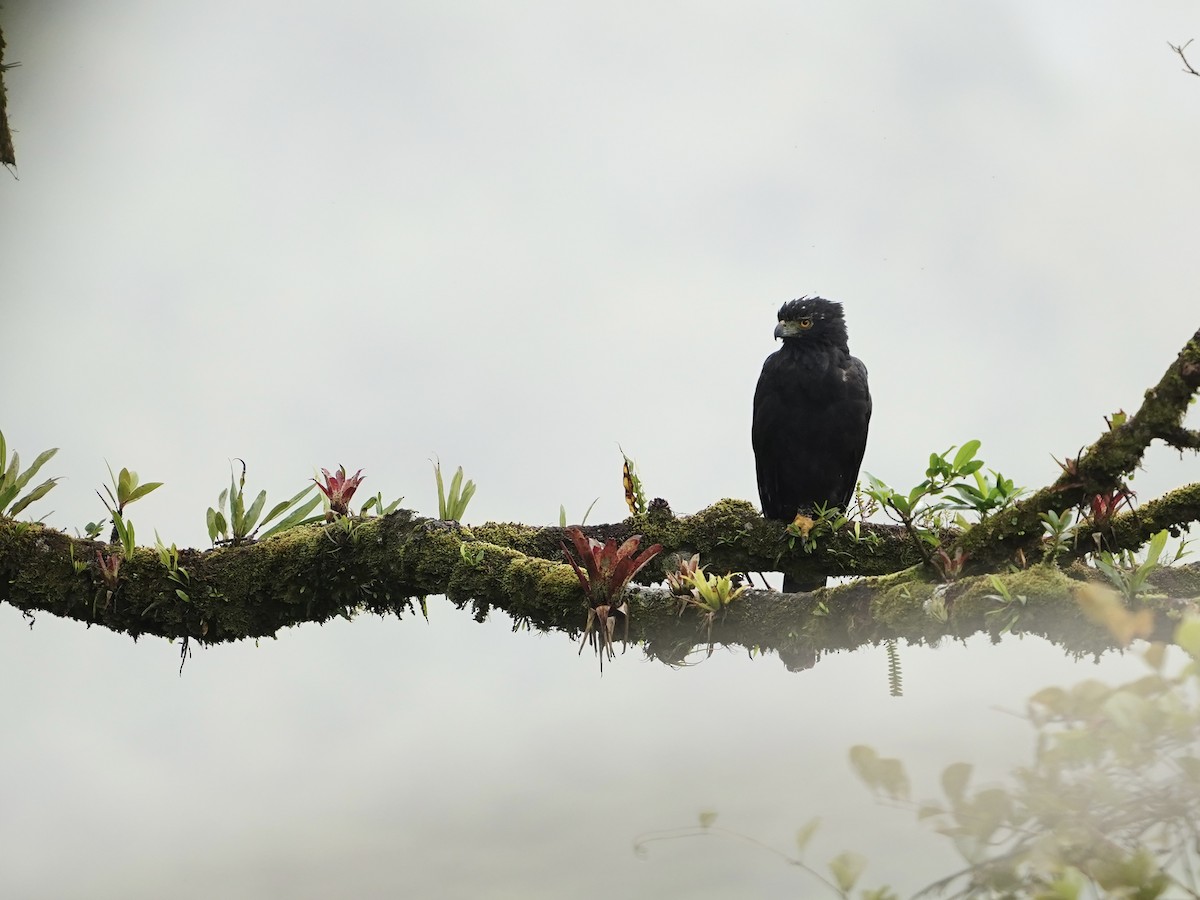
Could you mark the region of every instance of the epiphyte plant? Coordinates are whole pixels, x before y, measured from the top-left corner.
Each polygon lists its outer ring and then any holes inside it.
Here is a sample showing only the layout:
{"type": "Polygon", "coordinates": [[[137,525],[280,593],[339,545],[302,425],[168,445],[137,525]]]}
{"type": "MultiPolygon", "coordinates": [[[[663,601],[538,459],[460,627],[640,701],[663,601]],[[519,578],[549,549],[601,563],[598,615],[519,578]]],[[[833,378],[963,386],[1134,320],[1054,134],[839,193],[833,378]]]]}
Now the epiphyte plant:
{"type": "Polygon", "coordinates": [[[1097,568],[1127,600],[1131,601],[1150,588],[1146,581],[1149,575],[1162,566],[1160,562],[1168,537],[1168,532],[1163,530],[1153,535],[1147,548],[1145,561],[1138,563],[1132,551],[1122,551],[1116,556],[1106,551],[1096,556],[1094,561],[1097,568]]]}
{"type": "Polygon", "coordinates": [[[1059,556],[1070,549],[1077,534],[1078,528],[1074,521],[1074,513],[1069,510],[1060,513],[1051,510],[1038,514],[1043,523],[1044,534],[1043,541],[1043,558],[1050,561],[1056,561],[1059,556]]]}
{"type": "Polygon", "coordinates": [[[794,548],[797,539],[801,540],[801,547],[805,553],[812,553],[817,547],[819,538],[836,532],[849,523],[847,515],[838,507],[823,503],[818,503],[813,510],[813,517],[802,512],[797,514],[791,523],[786,526],[785,533],[790,550],[794,548]]]}
{"type": "Polygon", "coordinates": [[[231,486],[220,494],[217,507],[208,509],[206,519],[209,536],[214,545],[228,544],[234,546],[256,540],[258,530],[284,513],[289,513],[260,536],[264,538],[301,523],[320,502],[319,494],[302,503],[305,496],[313,489],[314,485],[309,485],[288,500],[278,503],[264,516],[260,517],[266,501],[266,491],[262,489],[248,509],[245,504],[244,487],[246,468],[244,461],[237,459],[243,465],[240,480],[231,472],[231,486]],[[225,512],[227,500],[229,507],[228,517],[225,512]]]}
{"type": "Polygon", "coordinates": [[[381,491],[374,496],[367,499],[360,511],[360,516],[366,517],[373,509],[376,516],[386,516],[392,513],[397,509],[404,498],[400,497],[388,504],[384,503],[383,496],[381,491]]]}
{"type": "Polygon", "coordinates": [[[324,478],[324,483],[314,477],[314,482],[326,499],[328,506],[325,516],[327,521],[332,521],[336,518],[349,515],[349,505],[357,488],[363,479],[361,468],[352,476],[348,476],[344,466],[340,466],[332,475],[328,469],[322,468],[321,472],[324,478]]]}
{"type": "Polygon", "coordinates": [[[614,658],[613,639],[618,619],[623,623],[623,640],[627,645],[629,609],[623,595],[628,582],[663,549],[658,543],[638,551],[642,537],[636,534],[620,544],[611,539],[603,543],[584,535],[580,528],[573,526],[566,530],[579,559],[564,542],[560,543],[565,557],[576,574],[589,604],[586,624],[579,652],[589,640],[599,656],[602,672],[605,655],[610,659],[614,658]]]}
{"type": "Polygon", "coordinates": [[[126,506],[162,486],[163,482],[150,482],[141,484],[137,473],[123,467],[118,474],[114,473],[110,464],[108,466],[112,487],[104,486],[108,499],[97,493],[111,515],[123,515],[126,506]]]}
{"type": "Polygon", "coordinates": [[[636,464],[618,444],[618,449],[622,453],[623,459],[622,480],[625,499],[631,516],[643,515],[647,510],[647,501],[643,485],[638,473],[636,464]]]}
{"type": "Polygon", "coordinates": [[[971,440],[958,447],[952,447],[941,454],[931,454],[925,480],[905,494],[896,490],[868,473],[870,487],[864,492],[882,508],[889,517],[903,525],[927,566],[937,569],[933,549],[940,545],[939,531],[947,525],[951,512],[956,512],[955,523],[965,531],[973,524],[961,515],[961,511],[974,511],[980,522],[1011,505],[1024,491],[998,472],[991,471],[991,477],[980,474],[985,461],[975,458],[981,441],[971,440]]]}
{"type": "Polygon", "coordinates": [[[722,575],[709,575],[703,567],[696,567],[687,579],[691,586],[686,594],[682,594],[680,614],[688,607],[696,608],[701,613],[701,627],[707,627],[708,655],[713,653],[712,629],[716,616],[725,612],[730,604],[744,593],[747,588],[741,582],[741,577],[730,573],[722,575]]]}
{"type": "Polygon", "coordinates": [[[186,568],[180,565],[180,554],[177,547],[173,542],[168,548],[155,531],[156,547],[160,562],[167,570],[169,580],[175,584],[175,593],[182,602],[190,602],[190,576],[186,568]]]}
{"type": "Polygon", "coordinates": [[[446,491],[440,467],[440,460],[434,463],[435,477],[438,492],[439,508],[439,519],[446,521],[460,521],[476,489],[475,483],[469,479],[464,483],[464,477],[463,468],[459,466],[451,480],[448,495],[446,491]]]}
{"type": "Polygon", "coordinates": [[[679,597],[690,596],[693,589],[693,581],[699,568],[700,553],[696,553],[687,559],[679,558],[676,568],[666,573],[666,578],[669,589],[673,595],[679,597]]]}
{"type": "Polygon", "coordinates": [[[119,513],[113,512],[113,537],[110,543],[120,543],[124,557],[128,559],[132,557],[136,548],[135,530],[132,521],[127,519],[119,513]]]}
{"type": "Polygon", "coordinates": [[[14,449],[10,460],[7,453],[7,446],[2,432],[0,432],[0,492],[0,517],[13,518],[31,504],[46,495],[55,485],[59,478],[50,478],[38,485],[23,496],[17,497],[42,466],[57,453],[58,447],[41,452],[23,473],[20,469],[19,455],[14,449]]]}

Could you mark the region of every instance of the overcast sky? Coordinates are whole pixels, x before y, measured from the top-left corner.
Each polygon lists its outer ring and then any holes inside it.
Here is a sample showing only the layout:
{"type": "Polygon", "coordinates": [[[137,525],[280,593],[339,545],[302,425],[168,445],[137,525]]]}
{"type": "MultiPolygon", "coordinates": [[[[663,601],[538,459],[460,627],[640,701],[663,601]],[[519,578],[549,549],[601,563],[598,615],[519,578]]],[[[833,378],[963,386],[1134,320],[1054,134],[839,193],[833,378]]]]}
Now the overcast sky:
{"type": "MultiPolygon", "coordinates": [[[[228,482],[231,457],[246,459],[248,488],[290,497],[319,466],[365,469],[364,490],[436,514],[431,456],[479,483],[466,519],[556,522],[560,503],[575,517],[598,495],[592,522],[623,517],[618,443],[638,461],[647,490],[686,514],[726,496],[757,500],[749,435],[751,397],[782,301],[810,292],[844,302],[852,350],[868,364],[876,407],[863,468],[899,486],[919,481],[929,452],[978,437],[987,463],[1035,488],[1104,428],[1103,415],[1135,406],[1200,323],[1196,267],[1200,86],[1166,46],[1200,34],[1196,3],[761,3],[7,3],[0,15],[14,68],[5,74],[20,178],[0,177],[0,430],[24,458],[61,446],[46,472],[66,477],[32,512],[69,531],[100,517],[105,461],[166,485],[130,510],[140,537],[203,547],[205,510],[228,482]]],[[[41,618],[31,633],[12,609],[0,610],[4,708],[34,734],[0,768],[37,776],[9,811],[34,809],[64,770],[93,785],[92,759],[121,784],[59,809],[95,823],[72,831],[72,848],[113,826],[104,812],[154,769],[162,791],[129,820],[131,832],[189,817],[171,798],[199,754],[227,784],[239,766],[221,748],[261,750],[217,698],[243,691],[303,741],[332,727],[311,683],[280,678],[282,643],[201,653],[179,683],[168,644],[141,644],[41,618]],[[184,708],[164,699],[203,680],[211,693],[184,708]],[[135,715],[145,700],[158,725],[135,715]]],[[[383,680],[429,694],[428,728],[438,727],[439,679],[472,684],[474,704],[503,672],[545,709],[580,701],[546,679],[515,676],[516,657],[499,649],[495,670],[453,649],[476,634],[438,606],[434,624],[362,622],[289,634],[337,701],[373,690],[363,647],[404,646],[383,680]]],[[[1200,475],[1197,460],[1158,449],[1133,484],[1144,500],[1200,475]]],[[[478,634],[548,650],[554,668],[574,671],[574,649],[507,634],[503,622],[478,634]]],[[[382,736],[343,708],[336,729],[367,743],[382,736]]],[[[515,748],[541,744],[554,729],[544,723],[516,730],[515,748]]],[[[273,759],[283,776],[271,804],[310,772],[273,759]]],[[[700,690],[696,669],[671,676],[687,697],[700,690]]],[[[323,820],[344,814],[335,799],[314,807],[323,820]]],[[[806,684],[771,662],[786,691],[806,684]]],[[[218,828],[217,801],[195,826],[218,828]]]]}

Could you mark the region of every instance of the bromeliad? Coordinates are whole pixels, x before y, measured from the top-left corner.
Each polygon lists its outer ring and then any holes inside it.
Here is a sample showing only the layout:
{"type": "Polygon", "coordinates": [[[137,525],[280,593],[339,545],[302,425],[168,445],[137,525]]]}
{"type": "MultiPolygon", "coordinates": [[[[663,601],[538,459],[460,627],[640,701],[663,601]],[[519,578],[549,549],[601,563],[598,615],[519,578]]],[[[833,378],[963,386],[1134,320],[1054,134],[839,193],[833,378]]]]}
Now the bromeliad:
{"type": "Polygon", "coordinates": [[[352,476],[348,476],[344,466],[339,466],[338,470],[332,474],[325,468],[320,469],[325,479],[325,484],[314,478],[314,482],[327,499],[329,503],[329,510],[326,514],[327,521],[332,521],[339,516],[343,517],[349,515],[349,504],[358,486],[364,478],[361,468],[352,476]]]}
{"type": "Polygon", "coordinates": [[[601,671],[605,654],[613,658],[613,637],[618,619],[623,622],[623,642],[627,644],[629,608],[622,595],[629,581],[663,549],[659,543],[638,551],[642,536],[636,535],[619,544],[611,539],[603,544],[584,535],[579,528],[573,526],[566,531],[573,544],[578,560],[564,541],[561,545],[566,559],[574,569],[589,603],[588,615],[580,651],[589,640],[600,657],[601,671]]]}

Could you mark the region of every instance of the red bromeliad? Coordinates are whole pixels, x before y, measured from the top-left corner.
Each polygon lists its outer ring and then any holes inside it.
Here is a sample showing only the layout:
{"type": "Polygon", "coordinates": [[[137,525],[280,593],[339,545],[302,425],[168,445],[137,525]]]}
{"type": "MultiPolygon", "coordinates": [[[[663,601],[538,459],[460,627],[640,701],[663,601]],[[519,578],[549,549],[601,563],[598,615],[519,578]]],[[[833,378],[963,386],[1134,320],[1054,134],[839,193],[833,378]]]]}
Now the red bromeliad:
{"type": "Polygon", "coordinates": [[[1134,491],[1123,485],[1111,491],[1094,495],[1091,499],[1090,504],[1091,520],[1096,527],[1105,528],[1122,504],[1126,504],[1129,509],[1133,508],[1132,502],[1135,496],[1134,491]]]}
{"type": "Polygon", "coordinates": [[[613,637],[617,620],[623,621],[623,639],[627,644],[629,609],[622,596],[629,581],[663,549],[658,543],[637,552],[642,537],[636,534],[619,545],[613,539],[603,544],[585,536],[577,526],[566,530],[578,555],[578,561],[564,541],[561,545],[565,556],[575,572],[589,603],[588,617],[580,650],[588,639],[599,654],[602,671],[605,653],[613,659],[613,637]]]}
{"type": "Polygon", "coordinates": [[[326,469],[320,469],[325,479],[325,484],[314,478],[314,482],[330,502],[330,514],[326,517],[332,519],[336,515],[345,516],[349,514],[349,504],[357,488],[363,479],[361,468],[352,476],[347,476],[345,466],[339,466],[338,471],[332,474],[326,469]]]}
{"type": "Polygon", "coordinates": [[[119,584],[119,573],[122,561],[122,557],[118,554],[109,555],[97,549],[96,554],[98,568],[111,596],[111,592],[115,591],[119,584]]]}

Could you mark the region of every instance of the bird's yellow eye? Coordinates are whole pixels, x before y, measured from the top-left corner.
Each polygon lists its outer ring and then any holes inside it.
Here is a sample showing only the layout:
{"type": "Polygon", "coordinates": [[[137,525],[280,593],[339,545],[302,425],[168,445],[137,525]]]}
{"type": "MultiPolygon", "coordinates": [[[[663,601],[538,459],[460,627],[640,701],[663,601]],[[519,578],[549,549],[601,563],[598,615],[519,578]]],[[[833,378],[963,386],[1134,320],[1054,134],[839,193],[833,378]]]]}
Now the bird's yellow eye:
{"type": "Polygon", "coordinates": [[[798,326],[802,329],[806,330],[811,328],[813,323],[812,319],[809,317],[805,317],[798,320],[797,321],[798,326]]]}

